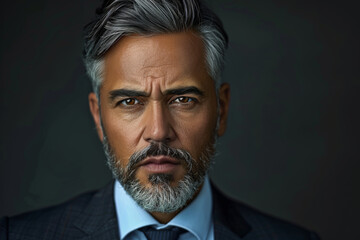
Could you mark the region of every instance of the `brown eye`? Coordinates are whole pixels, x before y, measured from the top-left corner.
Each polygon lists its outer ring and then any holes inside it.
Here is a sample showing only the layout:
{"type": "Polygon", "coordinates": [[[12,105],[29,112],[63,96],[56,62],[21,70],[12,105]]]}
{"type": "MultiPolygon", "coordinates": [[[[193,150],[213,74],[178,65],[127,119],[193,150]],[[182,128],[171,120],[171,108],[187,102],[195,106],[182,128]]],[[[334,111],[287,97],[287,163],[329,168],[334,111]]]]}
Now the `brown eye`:
{"type": "Polygon", "coordinates": [[[136,99],[132,98],[128,98],[123,100],[119,103],[126,106],[131,106],[139,103],[140,102],[136,99]]]}
{"type": "Polygon", "coordinates": [[[194,99],[189,97],[185,97],[181,96],[183,97],[179,97],[174,100],[173,101],[173,102],[178,103],[188,103],[194,101],[194,99]]]}

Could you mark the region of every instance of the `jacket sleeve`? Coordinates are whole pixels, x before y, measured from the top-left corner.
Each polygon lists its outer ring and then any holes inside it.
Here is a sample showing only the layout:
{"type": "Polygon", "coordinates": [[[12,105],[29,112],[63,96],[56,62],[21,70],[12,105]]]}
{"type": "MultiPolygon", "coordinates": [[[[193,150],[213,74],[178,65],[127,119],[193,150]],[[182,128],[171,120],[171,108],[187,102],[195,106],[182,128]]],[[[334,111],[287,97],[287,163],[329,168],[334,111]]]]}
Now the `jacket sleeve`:
{"type": "Polygon", "coordinates": [[[6,240],[10,239],[8,237],[8,217],[4,217],[0,218],[0,239],[2,240],[6,240]]]}

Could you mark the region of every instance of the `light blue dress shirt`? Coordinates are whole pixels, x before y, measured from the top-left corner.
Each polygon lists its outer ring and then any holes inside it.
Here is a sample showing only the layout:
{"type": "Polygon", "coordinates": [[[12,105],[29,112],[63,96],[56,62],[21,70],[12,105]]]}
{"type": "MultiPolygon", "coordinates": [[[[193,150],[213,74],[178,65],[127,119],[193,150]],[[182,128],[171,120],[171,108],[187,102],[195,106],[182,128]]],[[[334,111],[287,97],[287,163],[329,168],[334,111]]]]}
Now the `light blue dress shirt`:
{"type": "Polygon", "coordinates": [[[135,202],[126,192],[117,180],[114,186],[114,193],[116,212],[119,224],[120,240],[146,240],[145,235],[137,229],[147,226],[152,226],[159,230],[171,226],[178,226],[188,231],[180,235],[179,240],[214,240],[214,228],[212,218],[212,198],[210,185],[208,177],[206,175],[202,189],[196,198],[184,209],[169,222],[166,224],[161,224],[135,202]]]}

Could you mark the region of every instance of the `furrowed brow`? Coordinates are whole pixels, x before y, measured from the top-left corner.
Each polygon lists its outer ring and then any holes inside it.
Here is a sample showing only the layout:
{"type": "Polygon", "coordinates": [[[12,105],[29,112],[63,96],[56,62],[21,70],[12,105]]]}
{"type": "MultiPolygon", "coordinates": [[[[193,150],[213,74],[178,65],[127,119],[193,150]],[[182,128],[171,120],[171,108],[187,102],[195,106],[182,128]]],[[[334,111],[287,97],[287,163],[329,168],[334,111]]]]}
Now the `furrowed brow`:
{"type": "Polygon", "coordinates": [[[203,91],[202,91],[196,87],[192,86],[188,87],[183,87],[171,89],[169,89],[165,91],[165,95],[182,95],[191,93],[197,95],[202,96],[204,95],[203,91]]]}
{"type": "Polygon", "coordinates": [[[109,96],[109,97],[112,102],[115,98],[120,97],[147,97],[148,95],[147,93],[140,91],[133,90],[129,89],[118,89],[110,91],[109,96]]]}

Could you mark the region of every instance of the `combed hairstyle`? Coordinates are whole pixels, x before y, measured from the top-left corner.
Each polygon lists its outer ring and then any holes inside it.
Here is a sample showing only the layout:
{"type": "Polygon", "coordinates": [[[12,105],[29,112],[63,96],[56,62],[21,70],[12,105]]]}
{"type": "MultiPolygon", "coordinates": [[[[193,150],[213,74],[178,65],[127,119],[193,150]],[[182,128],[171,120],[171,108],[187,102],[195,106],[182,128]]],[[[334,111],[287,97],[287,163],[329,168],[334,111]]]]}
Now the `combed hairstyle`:
{"type": "Polygon", "coordinates": [[[217,89],[220,85],[221,81],[221,75],[224,65],[225,52],[228,44],[228,38],[221,21],[204,3],[199,0],[105,0],[102,5],[97,11],[97,18],[84,28],[85,38],[83,56],[87,72],[92,82],[93,90],[99,99],[99,90],[102,82],[103,58],[107,51],[124,36],[136,34],[146,36],[158,34],[182,32],[191,30],[199,34],[204,43],[207,69],[210,76],[215,82],[217,89]]]}

